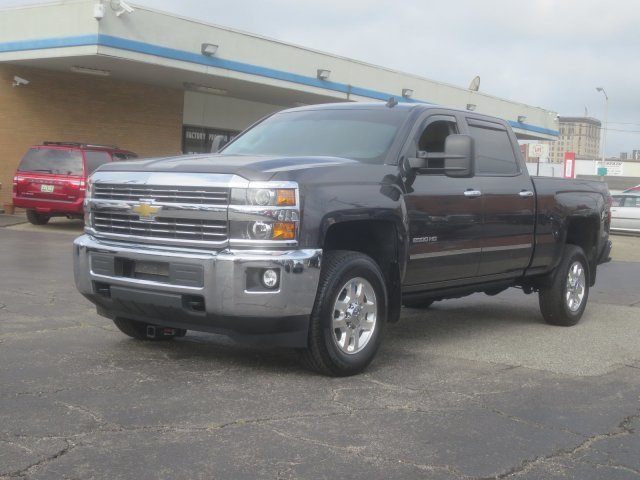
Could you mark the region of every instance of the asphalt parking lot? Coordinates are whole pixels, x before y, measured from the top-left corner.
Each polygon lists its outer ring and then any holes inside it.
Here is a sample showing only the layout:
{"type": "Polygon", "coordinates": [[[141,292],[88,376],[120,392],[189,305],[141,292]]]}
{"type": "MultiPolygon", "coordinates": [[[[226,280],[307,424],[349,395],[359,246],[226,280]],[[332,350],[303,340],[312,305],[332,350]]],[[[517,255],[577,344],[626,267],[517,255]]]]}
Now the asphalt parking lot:
{"type": "Polygon", "coordinates": [[[551,327],[542,322],[535,295],[526,296],[514,289],[492,298],[482,295],[437,303],[427,311],[404,309],[401,322],[390,326],[378,357],[364,375],[336,380],[311,373],[300,366],[295,352],[238,346],[221,336],[189,332],[186,337],[165,343],[137,342],[123,335],[74,290],[71,265],[71,239],[81,232],[81,223],[61,220],[41,228],[5,220],[0,228],[2,285],[0,297],[0,479],[208,479],[212,478],[485,479],[640,479],[640,237],[614,236],[613,261],[602,266],[582,323],[573,328],[551,327]]]}

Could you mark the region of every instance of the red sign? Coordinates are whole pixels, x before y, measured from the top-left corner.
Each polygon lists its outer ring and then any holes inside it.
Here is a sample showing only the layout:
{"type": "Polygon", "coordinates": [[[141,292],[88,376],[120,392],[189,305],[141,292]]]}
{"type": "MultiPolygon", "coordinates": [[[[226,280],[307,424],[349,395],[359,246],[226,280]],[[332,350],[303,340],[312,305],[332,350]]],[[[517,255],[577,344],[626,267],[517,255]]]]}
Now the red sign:
{"type": "Polygon", "coordinates": [[[576,156],[575,152],[564,152],[564,178],[574,178],[575,176],[576,156]]]}

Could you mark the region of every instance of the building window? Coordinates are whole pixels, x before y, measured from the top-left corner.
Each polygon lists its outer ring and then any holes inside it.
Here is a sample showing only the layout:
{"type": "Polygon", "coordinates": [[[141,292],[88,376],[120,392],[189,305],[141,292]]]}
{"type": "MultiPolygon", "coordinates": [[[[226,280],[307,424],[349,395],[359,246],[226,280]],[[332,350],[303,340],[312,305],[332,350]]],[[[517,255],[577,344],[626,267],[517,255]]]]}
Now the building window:
{"type": "Polygon", "coordinates": [[[194,126],[183,126],[182,149],[182,153],[215,153],[235,137],[240,132],[236,131],[223,130],[194,126]]]}

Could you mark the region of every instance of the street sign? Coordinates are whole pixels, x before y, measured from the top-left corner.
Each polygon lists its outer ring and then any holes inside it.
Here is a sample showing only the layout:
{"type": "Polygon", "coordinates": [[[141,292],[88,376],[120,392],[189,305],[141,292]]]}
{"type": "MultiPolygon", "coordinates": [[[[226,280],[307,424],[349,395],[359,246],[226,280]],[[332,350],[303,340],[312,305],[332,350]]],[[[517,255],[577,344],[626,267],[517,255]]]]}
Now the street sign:
{"type": "Polygon", "coordinates": [[[531,143],[529,146],[529,157],[538,158],[549,157],[549,144],[531,143]]]}
{"type": "Polygon", "coordinates": [[[609,160],[604,162],[604,166],[607,170],[607,176],[623,176],[623,172],[624,162],[620,161],[611,161],[609,160]]]}
{"type": "Polygon", "coordinates": [[[597,175],[600,176],[606,176],[607,174],[607,168],[605,167],[598,167],[597,170],[597,175]]]}

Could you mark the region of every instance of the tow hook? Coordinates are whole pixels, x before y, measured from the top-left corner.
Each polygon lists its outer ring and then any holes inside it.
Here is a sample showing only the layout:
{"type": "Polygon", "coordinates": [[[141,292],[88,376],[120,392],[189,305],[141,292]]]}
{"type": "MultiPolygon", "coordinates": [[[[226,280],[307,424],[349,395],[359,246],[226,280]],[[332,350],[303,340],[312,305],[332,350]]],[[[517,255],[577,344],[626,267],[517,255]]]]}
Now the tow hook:
{"type": "Polygon", "coordinates": [[[147,325],[146,332],[146,337],[150,339],[169,338],[176,337],[180,337],[185,335],[186,331],[182,329],[178,329],[174,328],[157,326],[153,325],[147,325]]]}

